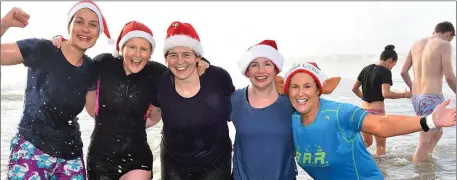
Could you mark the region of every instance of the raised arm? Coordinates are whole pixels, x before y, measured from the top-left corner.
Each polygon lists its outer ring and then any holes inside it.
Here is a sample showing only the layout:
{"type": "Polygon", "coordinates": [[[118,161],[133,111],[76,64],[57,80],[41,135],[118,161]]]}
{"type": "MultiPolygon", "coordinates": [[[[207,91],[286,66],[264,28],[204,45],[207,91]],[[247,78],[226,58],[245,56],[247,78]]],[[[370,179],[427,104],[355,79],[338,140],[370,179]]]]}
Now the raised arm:
{"type": "Polygon", "coordinates": [[[27,26],[28,24],[28,20],[30,17],[30,16],[19,8],[13,7],[1,20],[1,36],[11,27],[18,27],[23,28],[27,26]]]}
{"type": "MultiPolygon", "coordinates": [[[[1,36],[11,27],[17,27],[24,28],[28,23],[29,15],[20,9],[18,8],[12,8],[1,20],[1,36]]],[[[18,46],[17,43],[7,43],[5,44],[1,44],[1,65],[14,65],[19,64],[23,62],[23,58],[18,46]]]]}
{"type": "Polygon", "coordinates": [[[412,90],[412,82],[411,78],[409,74],[409,71],[412,66],[412,60],[411,51],[409,51],[404,63],[401,71],[401,75],[404,81],[410,89],[411,92],[412,90]]]}
{"type": "MultiPolygon", "coordinates": [[[[361,131],[366,133],[371,134],[382,137],[389,137],[407,134],[422,131],[423,129],[420,122],[422,117],[418,116],[387,115],[373,115],[369,114],[364,117],[361,131]]],[[[438,127],[447,127],[455,125],[456,117],[456,107],[448,109],[444,108],[450,103],[450,99],[437,106],[432,115],[427,116],[425,122],[426,126],[431,128],[438,127]]]]}
{"type": "Polygon", "coordinates": [[[23,57],[17,44],[18,43],[7,43],[5,44],[1,44],[1,65],[16,65],[18,64],[23,63],[23,57]]]}
{"type": "Polygon", "coordinates": [[[451,44],[448,42],[443,42],[443,47],[441,53],[442,68],[443,70],[444,76],[449,87],[456,93],[456,77],[453,71],[452,60],[451,61],[452,49],[451,44]]]}

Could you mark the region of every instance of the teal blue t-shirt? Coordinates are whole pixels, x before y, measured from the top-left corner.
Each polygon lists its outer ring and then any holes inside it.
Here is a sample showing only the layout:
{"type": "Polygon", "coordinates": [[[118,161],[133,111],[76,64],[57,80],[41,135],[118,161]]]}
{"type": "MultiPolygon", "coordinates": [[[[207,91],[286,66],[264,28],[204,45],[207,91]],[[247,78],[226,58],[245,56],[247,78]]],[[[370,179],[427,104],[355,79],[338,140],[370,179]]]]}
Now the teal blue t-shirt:
{"type": "Polygon", "coordinates": [[[349,179],[356,180],[362,180],[366,179],[373,180],[384,179],[371,154],[367,151],[360,133],[363,121],[368,112],[354,105],[332,101],[320,98],[320,108],[317,116],[313,123],[305,126],[302,125],[299,113],[295,112],[292,116],[292,124],[297,163],[301,167],[315,180],[349,179]]]}

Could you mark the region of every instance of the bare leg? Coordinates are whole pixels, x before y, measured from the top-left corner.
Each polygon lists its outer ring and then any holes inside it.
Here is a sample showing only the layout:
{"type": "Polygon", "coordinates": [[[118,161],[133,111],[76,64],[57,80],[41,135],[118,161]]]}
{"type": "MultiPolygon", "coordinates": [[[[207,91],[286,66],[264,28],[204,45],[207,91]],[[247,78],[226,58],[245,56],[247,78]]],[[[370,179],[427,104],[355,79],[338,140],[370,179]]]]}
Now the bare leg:
{"type": "Polygon", "coordinates": [[[432,141],[432,132],[420,132],[419,139],[419,144],[413,157],[413,161],[414,163],[418,163],[422,162],[427,159],[428,155],[428,153],[431,149],[432,141]]]}
{"type": "Polygon", "coordinates": [[[429,152],[431,153],[434,149],[434,148],[440,139],[443,133],[443,132],[442,128],[436,128],[438,129],[431,130],[432,135],[431,142],[431,146],[429,152]]]}
{"type": "Polygon", "coordinates": [[[137,169],[138,170],[134,170],[130,171],[122,176],[120,179],[121,180],[150,180],[151,178],[151,171],[149,171],[137,169]]]}
{"type": "Polygon", "coordinates": [[[371,146],[373,142],[373,135],[361,132],[364,142],[367,148],[371,146]]]}
{"type": "Polygon", "coordinates": [[[376,152],[377,156],[381,156],[386,154],[386,138],[375,136],[376,144],[377,151],[376,152]]]}

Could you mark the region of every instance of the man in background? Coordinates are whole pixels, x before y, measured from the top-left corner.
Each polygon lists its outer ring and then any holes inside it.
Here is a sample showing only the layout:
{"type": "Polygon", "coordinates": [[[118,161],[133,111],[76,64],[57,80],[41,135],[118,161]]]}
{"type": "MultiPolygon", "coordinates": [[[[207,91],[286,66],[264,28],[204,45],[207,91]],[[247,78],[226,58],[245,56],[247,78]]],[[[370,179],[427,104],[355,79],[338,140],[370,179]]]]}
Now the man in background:
{"type": "MultiPolygon", "coordinates": [[[[402,69],[401,76],[412,92],[412,101],[414,109],[417,115],[424,116],[431,114],[437,105],[444,101],[442,90],[442,77],[444,76],[448,85],[456,93],[456,77],[454,73],[451,61],[452,49],[450,42],[455,35],[455,29],[452,23],[446,21],[437,24],[434,31],[433,35],[415,42],[409,52],[402,69]],[[412,82],[408,72],[411,67],[413,67],[414,79],[412,82]]],[[[432,152],[435,146],[443,134],[442,128],[436,128],[426,132],[420,132],[419,140],[419,144],[413,157],[413,162],[421,162],[427,159],[428,155],[428,152],[432,152]]]]}

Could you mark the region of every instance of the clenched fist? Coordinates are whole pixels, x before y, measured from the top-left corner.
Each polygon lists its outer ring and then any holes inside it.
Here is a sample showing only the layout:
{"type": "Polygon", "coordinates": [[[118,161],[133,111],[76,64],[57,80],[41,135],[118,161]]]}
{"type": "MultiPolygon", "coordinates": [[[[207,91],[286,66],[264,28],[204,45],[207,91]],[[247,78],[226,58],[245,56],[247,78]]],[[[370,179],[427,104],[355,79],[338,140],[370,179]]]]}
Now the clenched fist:
{"type": "Polygon", "coordinates": [[[23,28],[27,26],[28,24],[28,19],[31,17],[21,9],[14,7],[16,8],[12,8],[1,20],[1,25],[5,27],[5,28],[14,27],[18,27],[23,28]]]}

